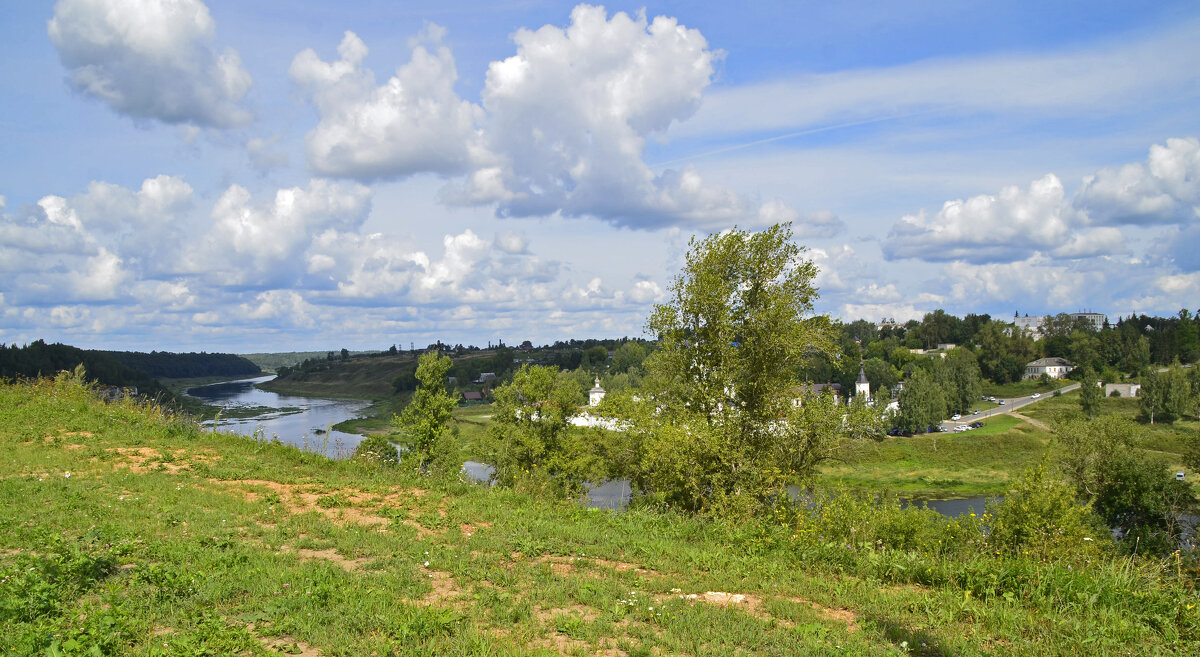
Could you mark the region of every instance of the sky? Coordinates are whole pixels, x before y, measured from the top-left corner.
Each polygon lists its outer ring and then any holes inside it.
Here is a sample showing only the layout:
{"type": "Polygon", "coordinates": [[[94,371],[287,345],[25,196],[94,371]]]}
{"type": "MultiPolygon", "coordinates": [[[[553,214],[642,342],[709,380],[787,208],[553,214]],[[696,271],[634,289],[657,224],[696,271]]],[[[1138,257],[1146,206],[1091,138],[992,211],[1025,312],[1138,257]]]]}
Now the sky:
{"type": "Polygon", "coordinates": [[[1029,2],[939,1],[586,4],[543,2],[224,0],[8,0],[0,9],[0,343],[23,344],[37,339],[103,349],[253,352],[534,341],[642,335],[652,305],[663,302],[693,240],[736,226],[751,231],[785,220],[819,271],[817,312],[844,320],[917,319],[933,309],[1004,316],[1080,311],[1169,315],[1200,306],[1200,4],[1195,2],[1029,2]]]}

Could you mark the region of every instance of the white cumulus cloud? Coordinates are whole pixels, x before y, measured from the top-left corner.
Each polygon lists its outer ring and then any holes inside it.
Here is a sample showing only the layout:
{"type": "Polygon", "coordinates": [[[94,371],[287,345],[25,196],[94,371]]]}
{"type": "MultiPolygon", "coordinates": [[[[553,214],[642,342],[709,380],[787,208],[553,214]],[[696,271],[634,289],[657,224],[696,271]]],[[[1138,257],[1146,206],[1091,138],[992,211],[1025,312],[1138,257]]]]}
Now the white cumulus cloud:
{"type": "Polygon", "coordinates": [[[247,189],[236,184],[229,187],[215,203],[211,212],[213,226],[200,250],[190,254],[191,271],[217,273],[223,284],[231,285],[266,284],[287,279],[304,268],[302,255],[315,236],[328,229],[354,231],[364,221],[370,209],[370,189],[360,185],[347,185],[314,178],[306,188],[298,187],[278,189],[271,200],[255,199],[247,189]],[[236,262],[229,262],[230,255],[238,255],[236,262]]]}
{"type": "Polygon", "coordinates": [[[1146,162],[1129,163],[1119,168],[1106,168],[1084,179],[1083,186],[1074,198],[1075,206],[1086,212],[1093,222],[1110,225],[1131,224],[1186,224],[1200,221],[1200,140],[1194,137],[1168,139],[1166,145],[1152,144],[1146,162]]]}
{"type": "Polygon", "coordinates": [[[219,53],[211,46],[217,29],[206,5],[198,0],[58,0],[46,30],[68,72],[68,80],[75,90],[100,100],[119,113],[139,119],[152,119],[168,123],[220,128],[247,124],[253,117],[240,103],[253,84],[236,51],[230,48],[219,53]]]}
{"type": "Polygon", "coordinates": [[[412,44],[411,61],[399,67],[386,83],[377,87],[372,73],[361,66],[369,49],[355,33],[347,31],[338,49],[340,59],[327,64],[311,48],[295,56],[288,73],[292,79],[308,90],[321,118],[317,127],[306,136],[310,167],[320,174],[369,180],[403,177],[414,173],[430,171],[448,175],[467,171],[482,109],[459,98],[453,88],[458,75],[450,49],[440,43],[442,30],[428,25],[423,38],[412,44]]]}
{"type": "Polygon", "coordinates": [[[930,218],[922,211],[914,215],[907,215],[894,225],[883,244],[883,252],[888,259],[917,258],[928,261],[965,261],[974,263],[1011,262],[1025,259],[1038,252],[1047,252],[1062,257],[1079,258],[1112,253],[1123,249],[1121,234],[1111,229],[1088,229],[1086,219],[1068,203],[1062,182],[1052,173],[1030,183],[1028,190],[1013,186],[1004,188],[996,195],[984,194],[964,200],[947,201],[936,215],[930,218]]]}

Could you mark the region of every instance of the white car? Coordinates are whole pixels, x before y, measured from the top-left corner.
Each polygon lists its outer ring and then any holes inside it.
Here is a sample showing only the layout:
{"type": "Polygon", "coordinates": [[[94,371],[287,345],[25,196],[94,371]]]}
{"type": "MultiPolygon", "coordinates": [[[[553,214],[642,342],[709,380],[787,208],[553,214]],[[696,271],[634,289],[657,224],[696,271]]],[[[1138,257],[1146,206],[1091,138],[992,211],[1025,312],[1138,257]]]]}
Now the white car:
{"type": "Polygon", "coordinates": [[[957,432],[964,432],[970,430],[970,427],[967,425],[960,425],[956,427],[955,427],[954,431],[957,432]]]}
{"type": "Polygon", "coordinates": [[[1040,397],[1042,395],[1039,393],[1035,393],[1031,395],[1032,400],[1033,399],[1036,399],[1040,397]]]}
{"type": "Polygon", "coordinates": [[[954,414],[951,418],[952,421],[957,421],[961,419],[961,415],[959,414],[954,414]]]}

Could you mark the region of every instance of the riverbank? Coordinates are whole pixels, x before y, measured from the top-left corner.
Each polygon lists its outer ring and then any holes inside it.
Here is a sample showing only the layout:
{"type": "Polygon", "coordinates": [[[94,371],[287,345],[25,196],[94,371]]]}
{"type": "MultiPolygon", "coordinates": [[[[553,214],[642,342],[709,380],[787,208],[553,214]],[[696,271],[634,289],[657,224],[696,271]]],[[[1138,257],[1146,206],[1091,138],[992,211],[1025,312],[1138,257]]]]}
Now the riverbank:
{"type": "Polygon", "coordinates": [[[103,654],[267,653],[416,655],[891,654],[1180,654],[1199,648],[1196,600],[1170,561],[1070,555],[1043,561],[991,553],[971,517],[951,521],[926,513],[842,503],[826,515],[784,522],[733,524],[663,512],[612,513],[516,492],[434,480],[351,461],[334,461],[285,446],[199,431],[193,423],[126,401],[106,405],[70,383],[0,387],[0,444],[8,455],[0,466],[0,631],[14,655],[82,654],[94,646],[103,654]]]}

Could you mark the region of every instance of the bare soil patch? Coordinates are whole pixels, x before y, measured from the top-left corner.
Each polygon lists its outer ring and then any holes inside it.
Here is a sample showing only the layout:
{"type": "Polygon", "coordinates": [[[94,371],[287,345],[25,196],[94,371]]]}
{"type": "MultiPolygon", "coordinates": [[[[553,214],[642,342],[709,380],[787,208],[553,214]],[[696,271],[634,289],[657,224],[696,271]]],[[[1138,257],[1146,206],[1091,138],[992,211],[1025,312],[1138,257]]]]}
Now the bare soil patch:
{"type": "Polygon", "coordinates": [[[286,635],[281,637],[269,638],[260,638],[264,645],[271,650],[278,653],[293,655],[298,655],[301,657],[319,657],[321,653],[316,649],[303,642],[286,635]]]}
{"type": "MultiPolygon", "coordinates": [[[[565,576],[574,572],[576,568],[581,567],[599,566],[620,572],[632,571],[638,574],[657,574],[650,570],[632,563],[601,558],[547,555],[542,555],[535,559],[539,563],[546,563],[550,565],[551,571],[560,576],[565,576]]],[[[599,576],[599,573],[592,572],[592,576],[599,576]]]]}
{"type": "Polygon", "coordinates": [[[120,457],[112,463],[114,468],[124,468],[136,473],[142,473],[158,470],[175,474],[191,468],[194,463],[211,463],[221,460],[220,455],[210,450],[205,450],[198,452],[192,452],[182,449],[176,450],[167,458],[155,448],[147,447],[115,447],[104,450],[120,457]]]}
{"type": "Polygon", "coordinates": [[[442,606],[448,604],[454,605],[461,604],[459,600],[461,590],[449,572],[436,570],[423,569],[421,570],[429,577],[432,590],[416,603],[426,606],[442,606]]]}
{"type": "Polygon", "coordinates": [[[578,617],[585,621],[592,621],[599,617],[599,611],[580,604],[576,604],[565,607],[559,607],[547,609],[538,609],[535,613],[535,617],[542,622],[548,621],[558,615],[570,615],[578,617]]]}
{"type": "MultiPolygon", "coordinates": [[[[765,610],[762,597],[758,595],[715,591],[709,591],[702,594],[695,593],[689,594],[673,594],[683,600],[739,609],[757,618],[764,620],[773,620],[787,625],[791,623],[774,617],[765,610]]],[[[855,632],[860,628],[857,622],[857,615],[847,609],[833,608],[802,598],[781,598],[799,604],[811,606],[823,619],[836,621],[845,624],[848,632],[855,632]]],[[[659,595],[654,599],[661,601],[673,596],[671,595],[659,595]]]]}
{"type": "MultiPolygon", "coordinates": [[[[287,484],[266,480],[227,480],[209,479],[210,483],[239,492],[248,501],[258,501],[263,495],[253,488],[264,488],[276,494],[287,511],[292,514],[297,514],[315,511],[325,516],[338,525],[355,524],[363,526],[384,528],[392,521],[377,513],[382,508],[387,508],[408,497],[422,497],[426,492],[419,489],[398,489],[383,497],[351,488],[344,488],[337,491],[346,506],[323,507],[317,502],[328,494],[320,485],[302,484],[287,484]]],[[[403,521],[422,531],[433,533],[413,521],[403,521]]]]}
{"type": "Polygon", "coordinates": [[[280,548],[280,552],[287,553],[294,552],[302,561],[317,560],[329,561],[338,565],[347,571],[355,571],[371,560],[366,558],[353,559],[345,557],[332,548],[321,550],[315,550],[303,548],[294,549],[286,545],[280,548]]]}

